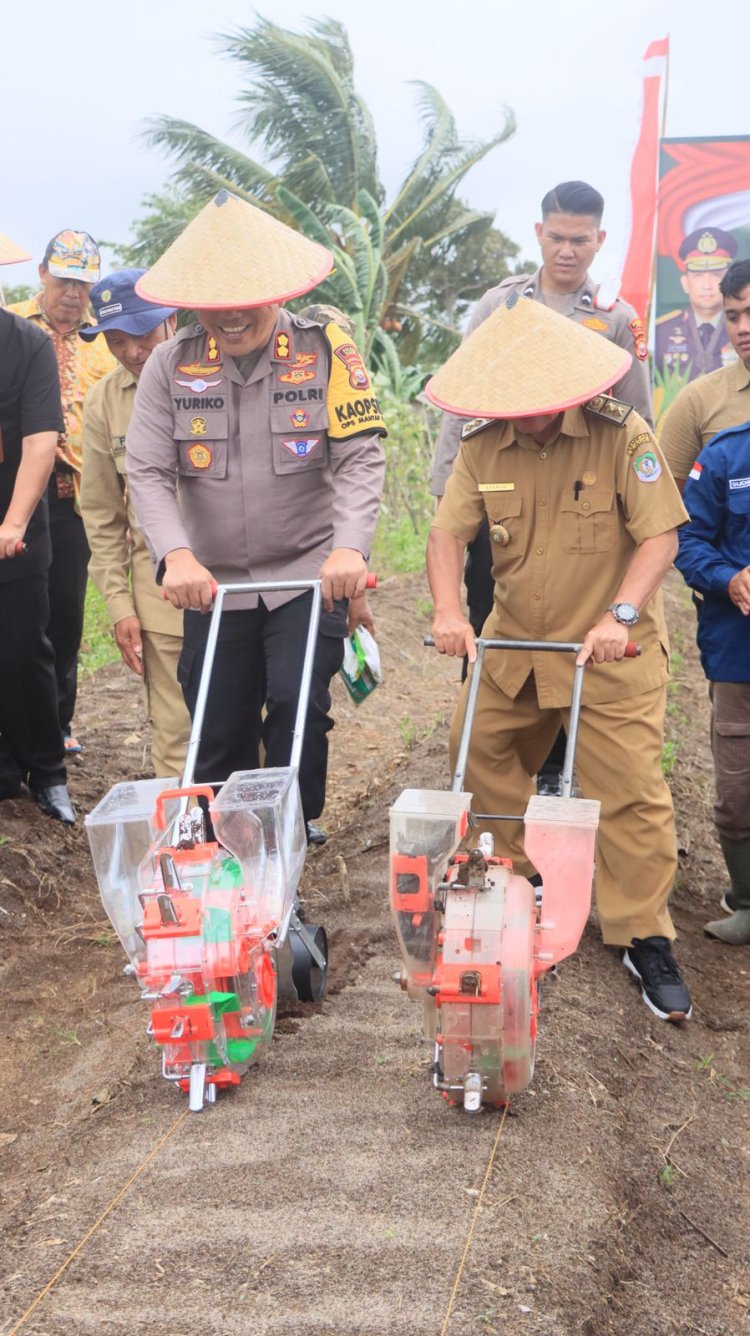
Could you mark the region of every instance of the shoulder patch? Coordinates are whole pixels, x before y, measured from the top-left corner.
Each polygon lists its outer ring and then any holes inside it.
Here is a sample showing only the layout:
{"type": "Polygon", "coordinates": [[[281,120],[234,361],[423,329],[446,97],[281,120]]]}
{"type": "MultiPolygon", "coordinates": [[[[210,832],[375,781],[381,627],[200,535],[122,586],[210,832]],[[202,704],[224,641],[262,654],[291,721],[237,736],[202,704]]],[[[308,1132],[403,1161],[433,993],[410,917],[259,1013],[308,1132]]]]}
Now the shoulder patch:
{"type": "Polygon", "coordinates": [[[461,431],[461,439],[465,440],[476,434],[487,427],[493,424],[493,419],[474,418],[466,422],[461,431]]]}
{"type": "Polygon", "coordinates": [[[644,447],[652,445],[653,438],[650,432],[641,432],[631,439],[626,448],[626,453],[627,457],[632,457],[636,451],[644,447]]]}
{"type": "Polygon", "coordinates": [[[644,328],[641,319],[636,315],[629,323],[629,328],[633,336],[635,356],[642,361],[646,360],[648,356],[648,350],[644,328]]]}
{"type": "Polygon", "coordinates": [[[659,317],[655,320],[655,324],[659,325],[667,321],[683,315],[682,309],[675,309],[659,317]]]}
{"type": "Polygon", "coordinates": [[[379,432],[386,435],[386,428],[361,355],[349,336],[334,323],[329,323],[323,332],[331,353],[327,395],[327,403],[329,423],[328,434],[333,439],[342,440],[364,433],[379,432]]]}
{"type": "Polygon", "coordinates": [[[599,394],[581,406],[586,410],[618,426],[624,426],[633,409],[633,405],[625,403],[605,394],[599,394]]]}

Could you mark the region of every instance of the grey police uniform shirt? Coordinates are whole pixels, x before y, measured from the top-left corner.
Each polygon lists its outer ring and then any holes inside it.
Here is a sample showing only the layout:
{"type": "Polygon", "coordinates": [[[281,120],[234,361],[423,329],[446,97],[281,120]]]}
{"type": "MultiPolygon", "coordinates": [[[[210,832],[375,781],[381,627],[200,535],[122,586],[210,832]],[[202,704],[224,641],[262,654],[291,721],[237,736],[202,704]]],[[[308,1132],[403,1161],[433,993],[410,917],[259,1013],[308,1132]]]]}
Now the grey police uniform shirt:
{"type": "MultiPolygon", "coordinates": [[[[353,343],[329,339],[331,330],[281,310],[273,334],[245,383],[231,356],[224,357],[200,324],[190,326],[152,352],[140,378],[127,440],[127,469],[133,504],[160,582],[167,553],[188,547],[219,583],[315,578],[333,548],[347,547],[369,554],[384,477],[385,461],[380,435],[386,432],[362,362],[353,343]],[[350,375],[349,401],[342,405],[341,378],[350,375]]],[[[263,604],[272,609],[299,595],[296,591],[263,594],[263,604]]],[[[257,607],[257,594],[233,597],[231,607],[257,607]]]]}
{"type": "MultiPolygon", "coordinates": [[[[592,329],[632,354],[632,363],[627,373],[609,391],[616,398],[632,405],[648,424],[653,428],[653,410],[645,334],[635,309],[618,297],[610,310],[596,306],[599,285],[587,278],[580,289],[548,303],[558,312],[592,329]]],[[[467,325],[465,338],[491,315],[514,290],[533,300],[543,301],[540,269],[531,274],[510,276],[484,294],[476,304],[467,325]]],[[[445,413],[443,417],[437,441],[430,490],[437,496],[442,496],[461,442],[461,432],[468,419],[445,413]]]]}

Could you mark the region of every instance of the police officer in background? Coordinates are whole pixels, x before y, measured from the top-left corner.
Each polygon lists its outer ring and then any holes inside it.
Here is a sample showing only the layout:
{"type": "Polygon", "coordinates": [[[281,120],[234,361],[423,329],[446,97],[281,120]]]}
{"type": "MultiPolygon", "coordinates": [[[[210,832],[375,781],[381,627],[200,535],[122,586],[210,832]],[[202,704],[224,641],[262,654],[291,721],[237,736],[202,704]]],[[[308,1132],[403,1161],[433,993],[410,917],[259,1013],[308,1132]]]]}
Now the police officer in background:
{"type": "MultiPolygon", "coordinates": [[[[321,619],[299,778],[303,811],[309,829],[325,802],[331,678],[341,665],[347,622],[359,623],[369,552],[384,477],[383,422],[362,359],[352,340],[332,322],[323,326],[286,312],[280,302],[315,287],[331,269],[331,254],[251,205],[222,190],[136,286],[140,294],[157,303],[194,309],[201,323],[185,327],[174,340],[155,349],[141,375],[127,441],[127,468],[135,510],[169,601],[186,611],[179,675],[189,710],[194,713],[206,643],[213,579],[222,583],[320,578],[325,611],[321,619]]],[[[231,597],[221,626],[195,778],[220,783],[234,770],[257,769],[261,736],[268,766],[288,765],[312,594],[279,591],[231,597]]]]}
{"type": "Polygon", "coordinates": [[[662,375],[677,374],[687,382],[726,366],[735,360],[724,317],[720,281],[737,253],[737,244],[731,234],[720,228],[698,228],[684,238],[677,254],[685,267],[680,282],[689,300],[689,306],[683,310],[672,311],[657,319],[655,338],[655,367],[662,375]]]}
{"type": "MultiPolygon", "coordinates": [[[[543,264],[532,274],[512,275],[484,294],[475,307],[467,325],[466,338],[515,291],[554,310],[627,350],[634,358],[629,369],[612,391],[620,400],[631,404],[650,426],[654,425],[645,330],[635,310],[615,294],[607,294],[590,277],[588,271],[607,236],[601,225],[605,200],[595,188],[582,181],[567,181],[547,192],[541,203],[542,221],[534,224],[543,264]]],[[[491,575],[492,559],[488,527],[485,523],[468,549],[465,576],[470,623],[478,636],[492,608],[494,586],[491,575]]],[[[467,421],[445,413],[440,428],[433,467],[432,490],[436,498],[441,498],[467,421]]],[[[561,734],[539,777],[539,792],[550,793],[558,792],[565,740],[561,734]]]]}
{"type": "MultiPolygon", "coordinates": [[[[45,814],[70,826],[76,819],[66,786],[63,740],[58,718],[54,652],[45,631],[49,617],[48,576],[51,554],[48,516],[44,493],[54,464],[58,435],[63,428],[58,370],[54,350],[46,334],[21,318],[0,307],[0,800],[19,797],[26,782],[36,803],[45,814]]],[[[0,265],[31,258],[7,238],[0,235],[0,265]]]]}

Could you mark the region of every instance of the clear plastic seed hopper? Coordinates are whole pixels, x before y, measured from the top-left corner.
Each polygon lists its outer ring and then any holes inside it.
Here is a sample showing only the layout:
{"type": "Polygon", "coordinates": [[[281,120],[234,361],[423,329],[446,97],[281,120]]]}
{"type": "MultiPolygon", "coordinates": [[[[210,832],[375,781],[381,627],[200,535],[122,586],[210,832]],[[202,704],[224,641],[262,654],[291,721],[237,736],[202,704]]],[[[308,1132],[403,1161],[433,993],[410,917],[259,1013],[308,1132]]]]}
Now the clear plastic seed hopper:
{"type": "Polygon", "coordinates": [[[192,1111],[214,1101],[218,1089],[238,1085],[243,1074],[259,1060],[272,1038],[278,996],[317,1002],[324,994],[327,976],[327,942],[324,928],[301,922],[297,892],[308,847],[297,780],[321,605],[320,582],[267,582],[217,586],[195,714],[182,778],[117,783],[85,820],[103,905],[129,958],[129,967],[152,1011],[148,1031],[162,1051],[163,1075],[188,1092],[192,1111]],[[193,784],[193,779],[225,596],[235,593],[312,589],[311,613],[289,767],[233,773],[219,790],[210,784],[193,784]]]}
{"type": "MultiPolygon", "coordinates": [[[[403,960],[401,986],[425,1007],[425,1033],[435,1044],[433,1083],[446,1099],[471,1111],[503,1103],[526,1087],[533,1077],[536,1044],[538,992],[540,977],[577,948],[590,911],[600,802],[573,797],[573,771],[585,667],[576,666],[560,797],[531,796],[524,815],[470,814],[471,795],[462,789],[485,651],[501,648],[576,653],[583,647],[577,643],[479,639],[450,792],[405,789],[390,812],[391,905],[403,960]],[[493,835],[484,833],[475,841],[470,833],[473,821],[523,820],[525,852],[543,880],[539,901],[529,880],[514,873],[510,860],[495,857],[493,835]]],[[[631,658],[639,649],[629,644],[625,654],[631,658]]]]}

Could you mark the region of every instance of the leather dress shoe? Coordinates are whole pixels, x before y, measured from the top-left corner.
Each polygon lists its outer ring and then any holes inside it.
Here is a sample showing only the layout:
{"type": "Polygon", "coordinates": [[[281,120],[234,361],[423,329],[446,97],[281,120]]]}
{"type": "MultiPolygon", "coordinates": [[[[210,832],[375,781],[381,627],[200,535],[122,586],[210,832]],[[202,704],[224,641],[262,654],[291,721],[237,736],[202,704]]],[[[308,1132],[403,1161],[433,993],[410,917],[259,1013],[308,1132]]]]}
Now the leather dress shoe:
{"type": "Polygon", "coordinates": [[[31,793],[37,805],[44,814],[67,825],[75,824],[76,816],[65,784],[59,784],[45,787],[32,789],[31,793]]]}

